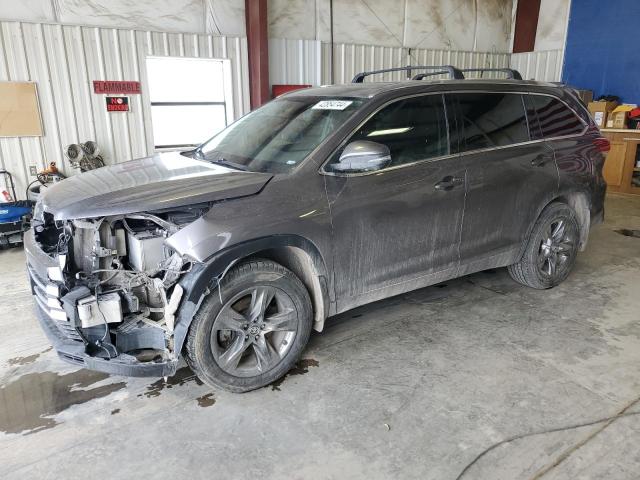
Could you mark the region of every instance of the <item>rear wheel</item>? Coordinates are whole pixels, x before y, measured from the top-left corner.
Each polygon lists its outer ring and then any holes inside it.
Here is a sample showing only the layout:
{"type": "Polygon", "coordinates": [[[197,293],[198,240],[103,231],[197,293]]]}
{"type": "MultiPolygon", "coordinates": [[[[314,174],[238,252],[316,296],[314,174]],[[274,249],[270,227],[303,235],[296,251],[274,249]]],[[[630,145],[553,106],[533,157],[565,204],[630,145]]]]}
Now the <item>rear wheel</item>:
{"type": "Polygon", "coordinates": [[[309,295],[301,281],[291,272],[277,263],[266,260],[253,260],[241,264],[231,269],[223,280],[221,290],[212,291],[203,303],[191,324],[186,343],[186,361],[201,380],[212,386],[217,386],[233,392],[244,392],[265,386],[286,374],[299,358],[309,338],[312,324],[312,310],[309,295]]]}
{"type": "Polygon", "coordinates": [[[542,213],[533,228],[522,259],[517,263],[508,267],[508,271],[514,280],[526,286],[538,289],[546,289],[556,286],[567,278],[575,262],[579,244],[579,225],[575,213],[568,205],[560,203],[552,203],[542,213]]]}

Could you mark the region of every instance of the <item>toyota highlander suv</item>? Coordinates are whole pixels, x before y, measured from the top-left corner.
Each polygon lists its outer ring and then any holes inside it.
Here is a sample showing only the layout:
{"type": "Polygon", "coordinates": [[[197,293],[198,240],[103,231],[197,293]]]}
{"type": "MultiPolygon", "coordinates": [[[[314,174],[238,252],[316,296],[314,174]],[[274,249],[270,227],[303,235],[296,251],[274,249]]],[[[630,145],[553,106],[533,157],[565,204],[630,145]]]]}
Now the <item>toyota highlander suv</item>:
{"type": "Polygon", "coordinates": [[[521,80],[516,71],[506,71],[508,79],[465,79],[464,72],[449,66],[406,68],[424,72],[406,81],[391,83],[362,82],[373,71],[357,75],[352,84],[305,89],[284,95],[249,113],[192,151],[163,153],[83,173],[50,187],[35,207],[32,227],[25,239],[28,269],[38,317],[61,359],[89,369],[129,376],[172,376],[182,357],[204,383],[238,393],[264,386],[286,374],[300,357],[312,330],[322,331],[327,318],[364,304],[490,268],[506,267],[515,281],[538,290],[554,287],[568,277],[592,225],[602,221],[605,189],[602,168],[608,145],[573,90],[558,85],[521,80]]]}

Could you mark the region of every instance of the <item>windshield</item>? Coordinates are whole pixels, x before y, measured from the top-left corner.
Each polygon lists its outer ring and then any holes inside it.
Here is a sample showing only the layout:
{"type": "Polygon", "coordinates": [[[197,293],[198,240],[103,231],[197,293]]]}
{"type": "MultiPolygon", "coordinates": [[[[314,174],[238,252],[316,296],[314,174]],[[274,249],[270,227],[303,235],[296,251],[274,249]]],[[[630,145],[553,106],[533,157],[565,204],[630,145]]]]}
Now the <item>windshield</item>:
{"type": "Polygon", "coordinates": [[[244,170],[273,173],[286,173],[298,165],[330,134],[346,121],[363,103],[364,99],[299,96],[274,100],[243,117],[222,131],[195,150],[193,154],[208,161],[221,163],[244,170]]]}

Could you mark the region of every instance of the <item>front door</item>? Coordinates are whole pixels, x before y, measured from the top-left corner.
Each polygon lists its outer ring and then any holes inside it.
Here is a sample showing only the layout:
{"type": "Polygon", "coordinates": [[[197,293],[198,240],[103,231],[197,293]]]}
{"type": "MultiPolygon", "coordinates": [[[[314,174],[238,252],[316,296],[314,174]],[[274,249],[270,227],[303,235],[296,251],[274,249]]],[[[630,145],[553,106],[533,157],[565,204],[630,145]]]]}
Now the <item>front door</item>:
{"type": "Polygon", "coordinates": [[[544,141],[531,141],[523,95],[516,93],[488,93],[478,92],[448,94],[448,100],[457,107],[459,128],[458,136],[461,158],[467,170],[467,198],[460,247],[461,268],[459,274],[463,274],[496,266],[503,266],[514,262],[530,228],[537,216],[540,206],[553,198],[558,187],[558,174],[553,151],[544,141]]]}
{"type": "Polygon", "coordinates": [[[359,128],[325,166],[325,177],[333,227],[335,285],[339,312],[360,304],[406,291],[456,275],[458,263],[458,249],[464,205],[465,173],[457,157],[451,155],[443,95],[425,95],[394,101],[380,110],[359,128]],[[355,172],[337,175],[332,165],[339,161],[344,145],[361,140],[379,143],[388,146],[391,159],[389,164],[377,171],[355,172]]]}

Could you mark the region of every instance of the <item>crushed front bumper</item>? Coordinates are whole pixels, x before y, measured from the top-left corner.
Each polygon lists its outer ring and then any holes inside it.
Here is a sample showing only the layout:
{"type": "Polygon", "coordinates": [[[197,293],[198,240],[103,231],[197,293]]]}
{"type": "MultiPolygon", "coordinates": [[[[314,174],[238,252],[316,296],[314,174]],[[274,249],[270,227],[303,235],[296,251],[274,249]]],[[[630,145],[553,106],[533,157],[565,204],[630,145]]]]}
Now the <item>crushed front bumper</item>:
{"type": "Polygon", "coordinates": [[[116,375],[142,377],[155,377],[172,376],[176,371],[178,359],[159,362],[141,362],[133,356],[121,352],[117,357],[109,359],[88,355],[84,341],[67,317],[60,300],[52,292],[56,289],[48,288],[49,281],[47,275],[47,268],[58,265],[54,259],[41,250],[35,241],[33,231],[25,232],[24,241],[27,260],[27,266],[32,292],[35,302],[35,313],[44,332],[62,360],[88,369],[116,375]]]}

